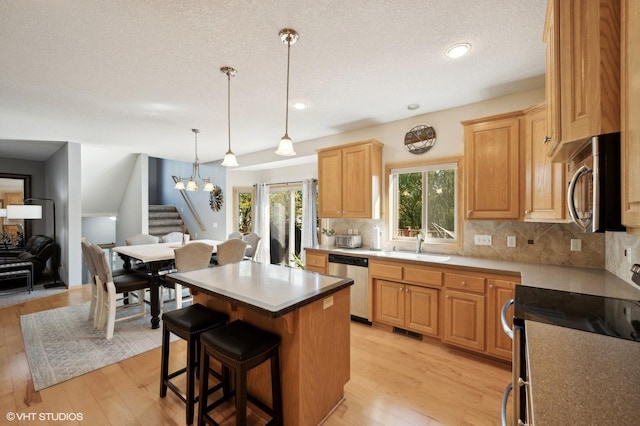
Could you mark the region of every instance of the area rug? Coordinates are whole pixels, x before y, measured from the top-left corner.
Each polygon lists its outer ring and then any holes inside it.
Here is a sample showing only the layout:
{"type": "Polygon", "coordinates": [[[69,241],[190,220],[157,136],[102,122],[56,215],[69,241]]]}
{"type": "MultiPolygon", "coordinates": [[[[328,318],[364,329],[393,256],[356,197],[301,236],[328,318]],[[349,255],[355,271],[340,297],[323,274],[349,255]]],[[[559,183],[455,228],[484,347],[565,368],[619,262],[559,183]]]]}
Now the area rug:
{"type": "Polygon", "coordinates": [[[43,284],[33,286],[34,290],[30,292],[24,289],[19,288],[0,291],[0,308],[3,307],[26,302],[32,300],[68,291],[66,287],[60,287],[45,289],[43,284]]]}
{"type": "MultiPolygon", "coordinates": [[[[20,316],[20,319],[25,348],[35,391],[37,391],[150,350],[161,346],[161,328],[151,330],[149,315],[134,319],[116,322],[114,336],[110,341],[106,339],[104,330],[95,330],[92,321],[87,321],[89,302],[20,316]]],[[[172,335],[172,341],[178,338],[172,335]]]]}

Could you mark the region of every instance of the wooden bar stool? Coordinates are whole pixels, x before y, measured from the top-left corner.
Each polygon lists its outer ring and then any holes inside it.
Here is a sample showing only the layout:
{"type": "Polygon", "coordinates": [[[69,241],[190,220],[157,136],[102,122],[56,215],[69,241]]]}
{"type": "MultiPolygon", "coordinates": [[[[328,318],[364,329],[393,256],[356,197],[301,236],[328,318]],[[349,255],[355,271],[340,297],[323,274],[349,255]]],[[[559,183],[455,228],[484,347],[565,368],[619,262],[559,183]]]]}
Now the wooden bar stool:
{"type": "MultiPolygon", "coordinates": [[[[186,423],[190,425],[194,420],[195,404],[199,399],[195,394],[195,377],[197,370],[201,333],[222,326],[228,322],[228,315],[210,309],[200,304],[195,304],[184,308],[165,313],[162,317],[163,327],[162,348],[160,397],[164,398],[169,387],[186,405],[186,423]],[[187,341],[187,357],[186,366],[169,374],[169,351],[170,345],[169,340],[170,332],[187,341]],[[186,372],[186,394],[181,391],[171,380],[186,372]]],[[[210,393],[222,387],[221,383],[205,391],[210,393]]]]}
{"type": "Polygon", "coordinates": [[[279,360],[279,336],[259,329],[243,321],[238,320],[201,334],[200,377],[200,389],[198,417],[198,425],[206,424],[217,425],[215,421],[208,413],[234,395],[230,390],[229,370],[233,371],[235,378],[235,391],[236,425],[246,425],[246,409],[248,400],[272,417],[269,425],[282,425],[282,403],[279,360]],[[272,408],[268,406],[247,392],[247,372],[257,366],[270,359],[272,392],[272,408]],[[222,363],[223,371],[224,395],[208,405],[207,396],[207,385],[210,356],[222,363]]]}

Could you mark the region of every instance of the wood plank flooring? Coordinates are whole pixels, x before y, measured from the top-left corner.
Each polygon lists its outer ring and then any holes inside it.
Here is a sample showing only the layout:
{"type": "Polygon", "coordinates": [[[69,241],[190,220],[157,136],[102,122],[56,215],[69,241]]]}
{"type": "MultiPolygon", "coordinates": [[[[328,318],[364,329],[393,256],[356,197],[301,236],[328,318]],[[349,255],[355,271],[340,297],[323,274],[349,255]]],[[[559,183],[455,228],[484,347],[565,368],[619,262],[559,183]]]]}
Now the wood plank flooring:
{"type": "MultiPolygon", "coordinates": [[[[509,366],[437,344],[424,342],[353,322],[351,328],[351,379],[345,388],[345,400],[328,418],[324,424],[331,426],[358,425],[496,425],[500,423],[500,403],[503,390],[511,378],[509,366]]],[[[88,285],[67,292],[0,309],[0,424],[19,425],[184,425],[184,404],[170,393],[164,399],[159,398],[160,348],[153,350],[34,393],[20,328],[20,315],[88,301],[91,295],[88,285]],[[83,421],[60,421],[60,414],[77,413],[83,421]],[[7,413],[17,413],[31,419],[8,421],[7,413]]],[[[173,343],[171,354],[172,368],[184,362],[187,351],[183,341],[173,343]]],[[[249,420],[258,421],[259,417],[252,415],[249,420]]]]}

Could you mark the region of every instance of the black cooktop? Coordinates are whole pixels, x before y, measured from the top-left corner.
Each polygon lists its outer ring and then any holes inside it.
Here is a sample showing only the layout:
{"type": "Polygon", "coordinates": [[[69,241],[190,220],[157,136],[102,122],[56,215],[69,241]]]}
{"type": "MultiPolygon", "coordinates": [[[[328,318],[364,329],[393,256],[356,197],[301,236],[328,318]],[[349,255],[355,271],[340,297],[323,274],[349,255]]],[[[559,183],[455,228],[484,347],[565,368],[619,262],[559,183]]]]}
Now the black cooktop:
{"type": "Polygon", "coordinates": [[[516,286],[514,318],[524,320],[531,320],[614,337],[640,342],[640,301],[598,296],[555,290],[524,286],[516,286]]]}

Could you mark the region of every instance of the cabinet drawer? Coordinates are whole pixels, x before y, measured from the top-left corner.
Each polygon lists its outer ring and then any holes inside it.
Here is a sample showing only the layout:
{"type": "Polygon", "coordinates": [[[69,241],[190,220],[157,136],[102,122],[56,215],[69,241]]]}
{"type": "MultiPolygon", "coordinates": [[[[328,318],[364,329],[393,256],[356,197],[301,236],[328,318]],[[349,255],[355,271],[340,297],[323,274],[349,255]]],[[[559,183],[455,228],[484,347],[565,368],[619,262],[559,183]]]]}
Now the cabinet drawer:
{"type": "Polygon", "coordinates": [[[326,269],[327,263],[327,255],[321,254],[312,253],[306,252],[306,265],[312,267],[326,269]]]}
{"type": "Polygon", "coordinates": [[[374,262],[369,262],[369,272],[370,276],[394,279],[398,280],[402,280],[402,266],[398,265],[394,265],[374,262]]]}
{"type": "Polygon", "coordinates": [[[485,279],[481,277],[472,276],[459,274],[451,274],[447,273],[449,274],[445,274],[445,286],[448,288],[461,290],[479,293],[485,293],[485,279]]]}
{"type": "Polygon", "coordinates": [[[404,268],[404,280],[414,283],[419,284],[423,284],[429,286],[433,286],[442,287],[442,272],[422,268],[418,267],[406,266],[404,268]]]}

